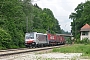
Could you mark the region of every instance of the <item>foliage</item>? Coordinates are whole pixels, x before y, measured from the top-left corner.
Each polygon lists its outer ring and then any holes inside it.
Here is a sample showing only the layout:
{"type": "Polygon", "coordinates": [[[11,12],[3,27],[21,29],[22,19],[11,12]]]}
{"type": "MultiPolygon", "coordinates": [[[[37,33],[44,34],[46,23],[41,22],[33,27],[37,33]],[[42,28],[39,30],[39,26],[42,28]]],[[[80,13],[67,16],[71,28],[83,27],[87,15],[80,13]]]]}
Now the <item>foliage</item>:
{"type": "Polygon", "coordinates": [[[4,30],[0,28],[0,47],[4,47],[0,49],[11,48],[10,44],[11,46],[11,37],[9,33],[8,33],[4,30]]]}
{"type": "Polygon", "coordinates": [[[83,55],[90,56],[90,47],[89,49],[90,45],[88,44],[89,45],[80,44],[76,44],[77,45],[64,46],[66,47],[55,48],[54,47],[53,52],[57,52],[66,53],[83,53],[83,55]]]}
{"type": "Polygon", "coordinates": [[[90,24],[90,1],[86,1],[85,3],[81,3],[75,8],[75,12],[71,13],[69,17],[72,21],[73,19],[73,22],[71,22],[72,29],[72,33],[77,40],[80,36],[80,31],[81,27],[87,23],[88,24],[90,24]],[[77,35],[78,35],[78,36],[77,37],[77,35]]]}
{"type": "Polygon", "coordinates": [[[78,38],[75,42],[79,44],[90,44],[90,40],[87,38],[85,38],[81,40],[79,39],[78,38]]]}
{"type": "Polygon", "coordinates": [[[73,40],[72,41],[70,37],[65,37],[66,44],[72,44],[73,40]]]}
{"type": "Polygon", "coordinates": [[[24,44],[24,34],[27,32],[34,32],[32,31],[36,32],[34,31],[39,32],[46,33],[46,31],[50,30],[50,33],[61,33],[61,29],[58,23],[57,18],[56,20],[51,10],[46,8],[42,9],[36,4],[34,5],[31,4],[31,0],[6,0],[8,1],[4,0],[1,0],[0,3],[0,27],[2,28],[1,31],[2,29],[5,33],[2,34],[1,32],[1,37],[3,38],[0,38],[1,39],[0,42],[1,46],[0,44],[0,48],[5,48],[3,47],[8,48],[16,48],[25,47],[24,44]],[[6,32],[8,35],[7,40],[5,40],[5,36],[4,35],[7,35],[5,34],[6,32]],[[9,39],[10,36],[10,44],[8,43],[9,39]]]}
{"type": "Polygon", "coordinates": [[[47,8],[44,8],[43,10],[39,8],[39,10],[37,6],[34,7],[34,12],[33,25],[33,30],[40,29],[38,30],[42,29],[41,30],[43,29],[46,30],[44,33],[49,29],[50,31],[50,33],[61,33],[61,29],[57,20],[57,18],[56,20],[51,10],[47,8]],[[36,7],[36,8],[35,9],[35,7],[36,7]]]}

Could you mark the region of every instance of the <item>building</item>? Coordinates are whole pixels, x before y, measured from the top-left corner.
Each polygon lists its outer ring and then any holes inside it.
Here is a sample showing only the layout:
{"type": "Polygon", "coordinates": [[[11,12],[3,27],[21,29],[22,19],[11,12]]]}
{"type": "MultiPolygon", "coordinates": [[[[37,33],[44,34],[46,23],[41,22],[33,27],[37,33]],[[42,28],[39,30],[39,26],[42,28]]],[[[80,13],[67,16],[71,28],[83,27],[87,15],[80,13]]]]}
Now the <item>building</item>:
{"type": "Polygon", "coordinates": [[[89,24],[85,24],[81,29],[80,32],[81,30],[81,34],[80,38],[81,40],[85,38],[86,38],[90,39],[90,25],[89,24]]]}

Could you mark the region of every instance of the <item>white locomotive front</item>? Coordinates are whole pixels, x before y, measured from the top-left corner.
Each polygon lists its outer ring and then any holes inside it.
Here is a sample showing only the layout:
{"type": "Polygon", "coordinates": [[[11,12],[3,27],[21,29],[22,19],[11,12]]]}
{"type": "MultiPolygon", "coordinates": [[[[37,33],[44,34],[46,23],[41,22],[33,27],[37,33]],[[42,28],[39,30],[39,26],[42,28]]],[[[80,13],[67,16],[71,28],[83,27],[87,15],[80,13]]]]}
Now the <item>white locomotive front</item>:
{"type": "Polygon", "coordinates": [[[32,45],[35,45],[35,40],[34,33],[26,33],[25,36],[25,45],[28,47],[32,45]]]}
{"type": "Polygon", "coordinates": [[[25,43],[26,47],[36,47],[43,46],[44,44],[44,46],[48,44],[47,35],[47,34],[40,33],[34,32],[30,32],[32,33],[26,33],[25,36],[25,43]]]}

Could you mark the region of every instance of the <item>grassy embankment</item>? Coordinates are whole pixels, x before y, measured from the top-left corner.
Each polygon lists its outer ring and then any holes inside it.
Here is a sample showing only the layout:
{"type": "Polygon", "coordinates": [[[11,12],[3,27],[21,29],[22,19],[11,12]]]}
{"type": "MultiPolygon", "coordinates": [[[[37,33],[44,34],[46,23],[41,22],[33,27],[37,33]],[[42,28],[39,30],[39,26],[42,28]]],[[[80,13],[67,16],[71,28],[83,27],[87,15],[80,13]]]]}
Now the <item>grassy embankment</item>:
{"type": "Polygon", "coordinates": [[[90,56],[90,45],[88,44],[89,45],[81,44],[74,44],[76,45],[72,45],[63,47],[58,48],[54,48],[53,51],[54,52],[67,53],[83,53],[84,56],[90,56]]]}

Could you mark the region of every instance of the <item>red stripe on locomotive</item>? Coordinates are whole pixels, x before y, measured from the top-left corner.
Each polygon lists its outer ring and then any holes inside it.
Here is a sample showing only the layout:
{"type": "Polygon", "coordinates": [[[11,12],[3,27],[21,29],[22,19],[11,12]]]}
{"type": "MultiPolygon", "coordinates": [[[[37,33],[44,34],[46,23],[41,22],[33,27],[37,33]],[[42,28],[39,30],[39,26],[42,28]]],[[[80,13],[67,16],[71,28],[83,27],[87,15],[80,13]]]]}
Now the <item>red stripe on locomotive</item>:
{"type": "Polygon", "coordinates": [[[28,44],[29,44],[33,42],[33,40],[28,40],[30,41],[26,41],[27,43],[28,44]]]}

